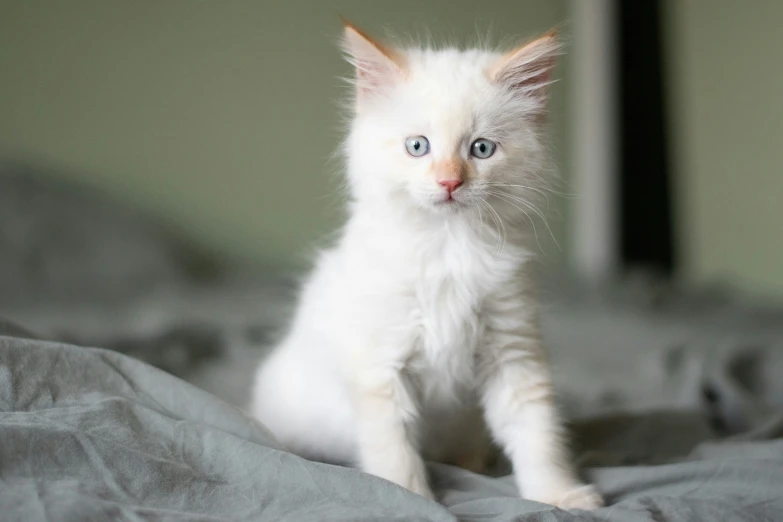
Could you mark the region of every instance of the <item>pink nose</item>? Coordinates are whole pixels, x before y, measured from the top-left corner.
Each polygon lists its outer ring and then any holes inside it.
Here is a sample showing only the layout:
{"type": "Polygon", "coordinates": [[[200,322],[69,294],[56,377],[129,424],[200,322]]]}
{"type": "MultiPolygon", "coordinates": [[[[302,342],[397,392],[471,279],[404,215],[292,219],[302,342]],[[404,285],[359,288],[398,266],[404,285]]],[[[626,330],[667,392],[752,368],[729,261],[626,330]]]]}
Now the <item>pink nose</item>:
{"type": "Polygon", "coordinates": [[[456,179],[450,179],[446,180],[439,180],[438,182],[441,186],[445,187],[450,195],[460,186],[463,184],[463,181],[456,179]]]}

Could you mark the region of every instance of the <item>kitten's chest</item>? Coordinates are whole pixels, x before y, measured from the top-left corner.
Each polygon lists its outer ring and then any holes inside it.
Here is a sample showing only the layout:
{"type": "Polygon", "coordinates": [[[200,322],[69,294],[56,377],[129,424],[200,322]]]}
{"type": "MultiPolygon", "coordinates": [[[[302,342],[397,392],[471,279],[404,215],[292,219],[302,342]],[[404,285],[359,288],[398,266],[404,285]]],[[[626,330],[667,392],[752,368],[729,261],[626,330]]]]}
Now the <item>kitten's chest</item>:
{"type": "Polygon", "coordinates": [[[416,344],[411,362],[411,369],[416,373],[425,396],[443,403],[450,398],[461,398],[472,388],[474,379],[474,362],[483,331],[484,322],[479,299],[468,293],[464,287],[445,281],[431,292],[424,292],[417,298],[416,344]]]}
{"type": "Polygon", "coordinates": [[[475,360],[484,336],[486,320],[486,303],[499,283],[500,276],[487,264],[475,259],[460,258],[457,253],[451,253],[454,257],[443,256],[437,261],[423,264],[421,271],[413,286],[417,346],[412,366],[418,372],[425,394],[436,400],[444,401],[450,398],[462,398],[473,390],[475,378],[475,360]],[[451,262],[442,262],[445,257],[451,262]]]}

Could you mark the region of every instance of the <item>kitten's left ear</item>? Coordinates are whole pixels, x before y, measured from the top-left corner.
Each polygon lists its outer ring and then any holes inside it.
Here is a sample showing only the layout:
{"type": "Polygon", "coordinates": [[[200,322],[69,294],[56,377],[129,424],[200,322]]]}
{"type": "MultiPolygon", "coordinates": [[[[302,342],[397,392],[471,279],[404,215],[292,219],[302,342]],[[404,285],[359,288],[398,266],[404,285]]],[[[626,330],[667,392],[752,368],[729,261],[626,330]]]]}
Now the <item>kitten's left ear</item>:
{"type": "Polygon", "coordinates": [[[348,21],[343,19],[344,26],[343,47],[349,62],[355,66],[356,72],[357,93],[359,100],[368,95],[378,95],[395,82],[404,77],[404,57],[395,50],[380,44],[348,21]]]}
{"type": "Polygon", "coordinates": [[[503,57],[490,71],[490,77],[493,81],[525,96],[539,101],[543,104],[547,103],[548,87],[552,82],[551,72],[555,65],[556,59],[561,52],[562,47],[558,39],[556,30],[552,30],[540,37],[515,49],[503,57]]]}

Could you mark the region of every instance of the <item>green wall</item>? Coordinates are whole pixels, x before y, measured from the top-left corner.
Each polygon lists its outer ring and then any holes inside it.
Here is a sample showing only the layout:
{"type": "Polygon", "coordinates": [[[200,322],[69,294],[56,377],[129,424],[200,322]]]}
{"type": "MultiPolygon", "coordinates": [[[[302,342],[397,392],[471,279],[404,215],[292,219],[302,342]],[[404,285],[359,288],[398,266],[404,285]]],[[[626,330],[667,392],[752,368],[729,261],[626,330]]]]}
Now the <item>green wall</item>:
{"type": "Polygon", "coordinates": [[[751,290],[766,293],[783,293],[783,3],[778,0],[755,0],[747,2],[732,0],[668,0],[666,12],[671,33],[667,48],[672,77],[670,96],[673,111],[671,125],[675,148],[676,186],[679,196],[677,211],[682,223],[679,240],[686,277],[697,280],[728,278],[751,290]]]}
{"type": "MultiPolygon", "coordinates": [[[[495,37],[530,36],[567,20],[566,0],[504,1],[326,1],[74,0],[0,0],[0,154],[42,162],[147,210],[231,256],[275,263],[291,263],[307,253],[314,242],[340,221],[338,189],[340,163],[331,158],[341,136],[338,104],[345,87],[338,78],[350,74],[335,45],[341,28],[339,14],[382,36],[386,27],[403,34],[428,28],[435,37],[452,36],[463,42],[492,26],[495,37]]],[[[553,122],[558,163],[567,165],[564,117],[565,89],[562,82],[555,88],[553,122]]],[[[563,257],[553,245],[544,242],[550,260],[563,257]]],[[[552,223],[557,235],[563,236],[563,222],[552,223]]]]}

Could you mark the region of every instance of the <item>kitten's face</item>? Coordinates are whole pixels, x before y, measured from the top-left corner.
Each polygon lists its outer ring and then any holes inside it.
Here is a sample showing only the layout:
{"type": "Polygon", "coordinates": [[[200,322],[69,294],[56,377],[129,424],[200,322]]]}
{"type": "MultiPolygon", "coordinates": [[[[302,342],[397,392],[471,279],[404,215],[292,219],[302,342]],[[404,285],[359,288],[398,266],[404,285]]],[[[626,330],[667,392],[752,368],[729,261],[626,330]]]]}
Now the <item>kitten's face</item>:
{"type": "Polygon", "coordinates": [[[518,196],[519,186],[535,186],[542,164],[544,151],[537,135],[545,101],[543,93],[552,61],[549,53],[556,50],[554,39],[548,36],[544,46],[524,51],[539,40],[510,55],[480,51],[397,51],[385,49],[348,26],[345,43],[357,68],[357,110],[347,148],[352,185],[357,198],[393,200],[435,213],[454,212],[483,205],[488,200],[512,204],[518,196]]]}

